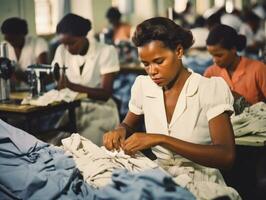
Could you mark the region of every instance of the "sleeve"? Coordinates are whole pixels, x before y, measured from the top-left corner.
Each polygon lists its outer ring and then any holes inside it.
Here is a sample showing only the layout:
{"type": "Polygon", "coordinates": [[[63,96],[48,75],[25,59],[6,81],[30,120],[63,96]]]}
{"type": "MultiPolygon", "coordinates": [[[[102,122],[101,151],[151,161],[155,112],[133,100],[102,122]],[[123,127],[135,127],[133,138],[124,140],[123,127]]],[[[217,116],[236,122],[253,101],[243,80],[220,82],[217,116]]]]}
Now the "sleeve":
{"type": "Polygon", "coordinates": [[[105,74],[119,71],[120,69],[118,55],[115,48],[114,47],[110,45],[106,45],[102,50],[101,54],[100,55],[100,62],[99,62],[101,69],[100,67],[100,72],[101,74],[105,74]]]}
{"type": "Polygon", "coordinates": [[[55,63],[58,63],[60,67],[62,67],[64,63],[64,54],[63,56],[64,52],[64,47],[63,45],[59,45],[56,50],[55,53],[54,58],[51,64],[53,67],[55,63]]]}
{"type": "Polygon", "coordinates": [[[262,63],[262,65],[260,65],[259,70],[256,71],[256,75],[257,83],[260,89],[260,91],[264,98],[265,101],[266,99],[266,68],[265,64],[262,63]]]}
{"type": "Polygon", "coordinates": [[[212,77],[209,81],[204,90],[204,91],[201,96],[205,104],[206,108],[206,114],[208,121],[226,111],[230,111],[230,114],[234,113],[233,102],[234,104],[234,99],[232,94],[227,84],[222,78],[218,77],[212,77]]]}
{"type": "Polygon", "coordinates": [[[48,44],[43,38],[39,38],[39,36],[36,40],[35,53],[36,57],[37,57],[41,54],[45,52],[49,53],[48,52],[48,44]]]}
{"type": "Polygon", "coordinates": [[[142,87],[141,82],[142,84],[141,78],[143,76],[138,76],[135,81],[131,89],[131,97],[129,103],[129,111],[137,115],[142,115],[144,113],[143,110],[143,96],[142,87]]]}

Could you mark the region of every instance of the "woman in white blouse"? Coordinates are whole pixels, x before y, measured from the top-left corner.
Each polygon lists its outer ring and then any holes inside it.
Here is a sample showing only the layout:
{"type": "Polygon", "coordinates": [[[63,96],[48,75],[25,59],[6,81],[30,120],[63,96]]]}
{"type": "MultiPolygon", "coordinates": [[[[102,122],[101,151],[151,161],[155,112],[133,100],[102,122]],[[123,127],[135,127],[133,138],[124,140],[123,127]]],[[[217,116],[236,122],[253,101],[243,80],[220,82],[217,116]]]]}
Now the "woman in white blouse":
{"type": "Polygon", "coordinates": [[[34,64],[47,64],[48,60],[48,45],[46,41],[42,38],[36,36],[28,35],[28,25],[26,20],[16,17],[12,17],[7,19],[2,23],[1,27],[1,31],[4,36],[5,42],[7,42],[8,52],[8,58],[16,63],[15,72],[11,79],[15,86],[19,87],[26,87],[25,83],[27,83],[28,79],[26,71],[28,66],[34,64]]]}
{"type": "Polygon", "coordinates": [[[74,91],[87,94],[88,98],[83,100],[81,106],[77,111],[77,124],[78,132],[83,136],[89,139],[98,145],[101,145],[103,133],[115,127],[119,123],[118,112],[115,104],[111,97],[112,97],[113,82],[115,75],[119,70],[119,64],[117,52],[114,47],[99,43],[87,37],[87,35],[91,28],[91,23],[89,20],[74,14],[69,13],[59,23],[57,26],[57,33],[59,36],[61,44],[57,49],[52,64],[58,63],[60,67],[64,66],[67,67],[66,72],[60,78],[58,85],[59,89],[66,87],[74,91]]]}
{"type": "Polygon", "coordinates": [[[218,195],[225,194],[236,200],[239,196],[235,190],[226,186],[220,173],[216,168],[227,168],[231,166],[235,157],[234,136],[232,127],[230,121],[230,115],[233,111],[233,98],[229,88],[223,79],[217,77],[211,78],[206,78],[198,74],[189,71],[182,65],[182,57],[184,53],[193,43],[193,37],[190,31],[184,29],[167,18],[159,17],[155,17],[147,20],[138,25],[134,34],[133,41],[138,49],[140,59],[148,75],[149,76],[138,76],[132,88],[131,97],[129,104],[129,111],[121,124],[114,130],[106,133],[103,138],[103,143],[108,150],[122,149],[126,154],[133,155],[142,150],[150,148],[157,157],[157,163],[175,177],[175,181],[181,185],[185,186],[199,198],[213,199],[220,191],[224,191],[218,195]],[[144,114],[146,132],[138,132],[134,131],[144,114]],[[210,193],[202,192],[204,187],[210,193]]]}

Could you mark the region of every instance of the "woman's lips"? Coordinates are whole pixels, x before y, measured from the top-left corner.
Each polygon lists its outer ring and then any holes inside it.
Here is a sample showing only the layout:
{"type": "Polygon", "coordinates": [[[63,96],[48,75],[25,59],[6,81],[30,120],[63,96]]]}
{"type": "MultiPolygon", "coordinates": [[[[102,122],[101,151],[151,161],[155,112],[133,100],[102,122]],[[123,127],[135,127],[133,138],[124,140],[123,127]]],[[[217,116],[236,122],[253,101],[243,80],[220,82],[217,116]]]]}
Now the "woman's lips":
{"type": "Polygon", "coordinates": [[[161,82],[164,81],[160,78],[157,78],[155,79],[151,79],[157,84],[163,83],[161,82]]]}

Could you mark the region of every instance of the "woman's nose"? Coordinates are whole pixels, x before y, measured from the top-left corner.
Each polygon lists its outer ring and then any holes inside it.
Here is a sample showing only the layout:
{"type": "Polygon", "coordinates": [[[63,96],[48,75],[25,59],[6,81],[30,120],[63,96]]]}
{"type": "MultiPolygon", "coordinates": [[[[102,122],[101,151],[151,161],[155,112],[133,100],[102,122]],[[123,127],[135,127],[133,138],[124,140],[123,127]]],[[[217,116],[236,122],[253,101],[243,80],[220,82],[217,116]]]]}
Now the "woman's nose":
{"type": "Polygon", "coordinates": [[[155,64],[150,64],[148,68],[148,73],[151,75],[155,75],[157,72],[157,68],[155,64]]]}

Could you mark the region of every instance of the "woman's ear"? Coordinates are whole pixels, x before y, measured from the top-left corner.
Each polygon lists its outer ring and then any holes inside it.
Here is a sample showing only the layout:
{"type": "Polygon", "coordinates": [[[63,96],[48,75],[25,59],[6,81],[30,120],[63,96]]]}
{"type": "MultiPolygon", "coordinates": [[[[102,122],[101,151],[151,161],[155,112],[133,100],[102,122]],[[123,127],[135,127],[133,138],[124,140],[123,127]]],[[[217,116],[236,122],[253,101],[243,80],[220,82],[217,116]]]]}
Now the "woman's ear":
{"type": "Polygon", "coordinates": [[[177,45],[176,50],[176,54],[178,59],[182,59],[182,57],[184,54],[184,50],[182,46],[181,45],[177,45]]]}

